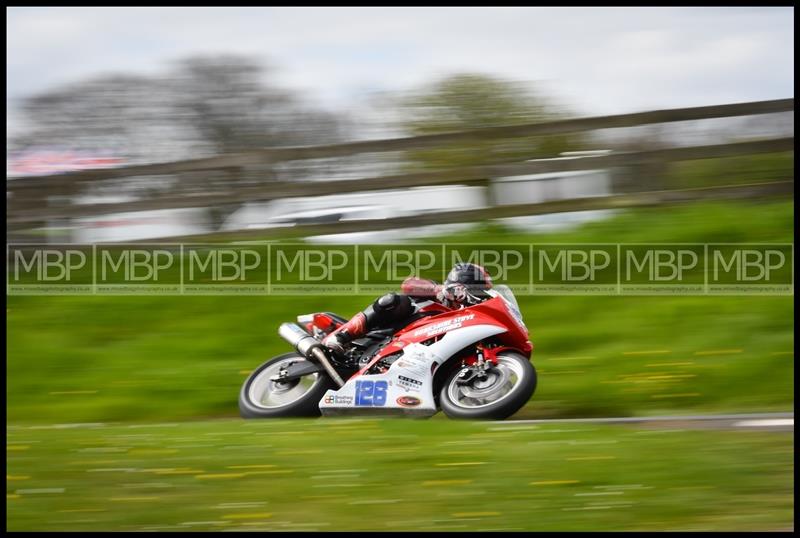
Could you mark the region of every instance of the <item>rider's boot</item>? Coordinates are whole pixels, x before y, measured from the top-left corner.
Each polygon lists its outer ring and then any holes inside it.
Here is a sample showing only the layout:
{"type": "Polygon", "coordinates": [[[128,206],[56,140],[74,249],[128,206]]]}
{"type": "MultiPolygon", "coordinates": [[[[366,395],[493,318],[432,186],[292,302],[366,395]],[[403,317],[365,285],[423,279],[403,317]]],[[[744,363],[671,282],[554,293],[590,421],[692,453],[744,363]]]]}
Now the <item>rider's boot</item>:
{"type": "Polygon", "coordinates": [[[329,334],[322,340],[322,344],[338,354],[344,354],[345,346],[355,339],[365,335],[367,331],[367,317],[364,312],[359,312],[348,321],[329,334]]]}

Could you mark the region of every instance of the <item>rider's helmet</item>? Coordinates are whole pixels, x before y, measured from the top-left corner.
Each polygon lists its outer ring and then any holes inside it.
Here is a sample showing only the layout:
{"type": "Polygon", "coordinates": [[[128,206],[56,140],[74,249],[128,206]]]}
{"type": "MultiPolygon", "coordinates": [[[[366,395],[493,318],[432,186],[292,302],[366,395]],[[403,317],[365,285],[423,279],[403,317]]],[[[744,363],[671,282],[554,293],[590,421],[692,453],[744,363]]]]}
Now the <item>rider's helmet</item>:
{"type": "Polygon", "coordinates": [[[464,285],[471,290],[484,290],[492,288],[492,282],[490,277],[484,268],[478,265],[470,263],[456,263],[447,276],[444,285],[459,283],[464,285]]]}
{"type": "Polygon", "coordinates": [[[486,270],[482,267],[478,265],[470,263],[456,263],[447,276],[443,286],[443,295],[450,303],[465,304],[474,304],[487,297],[484,291],[492,288],[492,281],[486,270]]]}

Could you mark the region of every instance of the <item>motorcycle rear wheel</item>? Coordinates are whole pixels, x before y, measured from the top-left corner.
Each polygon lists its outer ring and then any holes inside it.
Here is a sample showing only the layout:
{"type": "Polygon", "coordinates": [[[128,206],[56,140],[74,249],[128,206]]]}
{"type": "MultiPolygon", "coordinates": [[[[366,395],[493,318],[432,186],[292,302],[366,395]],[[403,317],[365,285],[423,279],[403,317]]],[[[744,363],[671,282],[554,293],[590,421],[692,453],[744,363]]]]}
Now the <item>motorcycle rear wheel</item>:
{"type": "Polygon", "coordinates": [[[486,380],[476,380],[470,385],[461,385],[457,383],[460,369],[455,369],[445,381],[440,393],[439,403],[443,412],[450,418],[478,420],[502,420],[514,414],[527,403],[535,391],[537,383],[537,375],[533,364],[522,354],[510,352],[502,352],[497,356],[498,364],[487,371],[488,375],[486,380]]]}
{"type": "Polygon", "coordinates": [[[311,417],[320,415],[319,403],[327,390],[334,388],[334,384],[325,372],[318,372],[304,376],[297,380],[286,383],[277,382],[269,379],[278,374],[282,366],[295,362],[307,361],[309,360],[295,352],[290,352],[271,358],[253,371],[244,382],[239,395],[239,403],[240,415],[244,418],[311,417]]]}

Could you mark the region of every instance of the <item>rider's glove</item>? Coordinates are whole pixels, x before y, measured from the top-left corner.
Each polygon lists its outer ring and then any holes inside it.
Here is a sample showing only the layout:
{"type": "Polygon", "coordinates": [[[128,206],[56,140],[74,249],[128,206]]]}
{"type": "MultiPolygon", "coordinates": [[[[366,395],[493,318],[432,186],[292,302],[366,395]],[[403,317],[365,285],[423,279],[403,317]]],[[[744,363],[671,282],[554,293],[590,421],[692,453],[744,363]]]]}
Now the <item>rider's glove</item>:
{"type": "Polygon", "coordinates": [[[403,294],[416,297],[436,297],[441,290],[441,286],[434,281],[426,279],[422,279],[417,277],[409,277],[401,284],[401,290],[403,294]]]}

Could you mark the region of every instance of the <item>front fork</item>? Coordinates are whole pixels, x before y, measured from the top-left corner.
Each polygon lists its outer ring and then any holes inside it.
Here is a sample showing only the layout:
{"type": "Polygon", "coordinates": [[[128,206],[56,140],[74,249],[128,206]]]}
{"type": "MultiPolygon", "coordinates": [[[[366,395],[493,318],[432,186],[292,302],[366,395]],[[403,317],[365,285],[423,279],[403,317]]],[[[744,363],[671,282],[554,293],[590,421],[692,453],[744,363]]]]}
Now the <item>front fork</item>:
{"type": "Polygon", "coordinates": [[[475,379],[482,380],[486,379],[488,371],[496,365],[497,361],[495,354],[488,350],[479,342],[476,346],[475,358],[470,357],[462,361],[461,370],[456,381],[456,385],[470,385],[475,379]]]}

